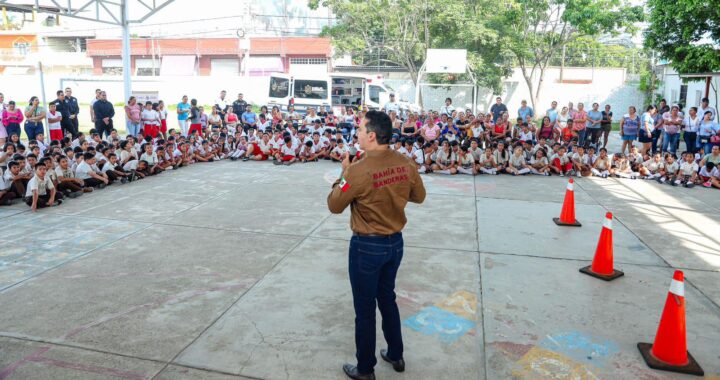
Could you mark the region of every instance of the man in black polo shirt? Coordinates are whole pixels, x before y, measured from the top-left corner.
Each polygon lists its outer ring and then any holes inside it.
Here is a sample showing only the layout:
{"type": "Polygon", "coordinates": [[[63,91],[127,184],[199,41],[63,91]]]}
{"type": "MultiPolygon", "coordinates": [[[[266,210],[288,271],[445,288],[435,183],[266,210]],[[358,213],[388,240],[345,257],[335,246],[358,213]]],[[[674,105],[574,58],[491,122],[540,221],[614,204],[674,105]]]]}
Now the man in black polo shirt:
{"type": "Polygon", "coordinates": [[[80,110],[79,105],[77,98],[73,97],[71,88],[67,87],[65,91],[64,101],[69,113],[69,120],[72,127],[70,130],[73,139],[77,138],[79,130],[79,126],[78,115],[80,110]]]}
{"type": "Polygon", "coordinates": [[[233,102],[232,106],[235,113],[237,114],[238,120],[242,120],[242,114],[246,111],[248,103],[243,99],[243,94],[239,92],[237,100],[233,102]]]}

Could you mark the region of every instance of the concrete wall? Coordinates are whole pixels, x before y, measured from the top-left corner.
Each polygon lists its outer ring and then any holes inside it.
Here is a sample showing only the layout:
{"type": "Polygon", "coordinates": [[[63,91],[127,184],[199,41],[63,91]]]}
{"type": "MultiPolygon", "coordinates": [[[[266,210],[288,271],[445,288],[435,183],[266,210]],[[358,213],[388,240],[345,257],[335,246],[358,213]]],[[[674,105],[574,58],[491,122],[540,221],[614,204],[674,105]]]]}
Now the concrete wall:
{"type": "MultiPolygon", "coordinates": [[[[598,102],[602,105],[609,103],[617,113],[624,112],[631,104],[642,108],[644,96],[637,88],[637,83],[628,81],[624,69],[607,69],[565,68],[564,80],[583,81],[589,83],[558,83],[559,70],[551,67],[547,74],[544,90],[538,106],[539,114],[544,113],[552,100],[556,100],[561,106],[570,101],[587,103],[598,102]]],[[[133,89],[137,91],[158,91],[160,99],[172,104],[184,94],[198,99],[201,104],[210,104],[218,95],[220,90],[226,89],[232,101],[238,92],[243,92],[247,100],[257,104],[263,104],[267,101],[268,77],[228,77],[198,76],[194,77],[133,77],[133,89]]],[[[85,104],[93,98],[96,87],[108,91],[108,98],[114,103],[124,101],[121,77],[102,76],[75,78],[47,74],[45,79],[47,96],[52,99],[56,90],[68,86],[72,87],[76,96],[85,104]]],[[[39,76],[3,76],[0,91],[5,94],[6,100],[13,99],[24,102],[32,96],[40,94],[39,76]]],[[[423,90],[426,109],[437,109],[443,104],[446,97],[452,97],[457,107],[471,107],[472,87],[430,88],[425,86],[423,90]]],[[[514,74],[504,82],[504,91],[501,96],[514,117],[522,99],[530,100],[529,92],[519,70],[515,70],[514,74]]],[[[392,87],[401,100],[415,101],[415,86],[409,79],[386,79],[386,83],[392,87]]],[[[496,97],[490,91],[481,89],[479,93],[478,110],[487,111],[496,97]]]]}
{"type": "MultiPolygon", "coordinates": [[[[557,101],[560,107],[571,101],[576,104],[581,101],[588,107],[593,102],[611,105],[616,112],[625,112],[630,105],[642,107],[644,102],[644,95],[638,88],[638,83],[631,80],[624,69],[608,68],[564,68],[563,83],[559,82],[560,68],[547,68],[542,94],[537,107],[537,114],[543,114],[553,100],[557,101]]],[[[446,97],[452,97],[456,107],[472,107],[472,87],[434,87],[423,86],[424,107],[428,109],[437,109],[443,105],[446,97]]],[[[521,101],[526,100],[531,104],[529,91],[520,69],[516,68],[511,76],[503,82],[503,93],[499,94],[511,112],[511,116],[515,117],[521,101]]],[[[394,88],[401,99],[415,102],[415,85],[408,79],[389,79],[385,81],[394,88]]],[[[478,97],[478,110],[485,112],[489,109],[497,95],[486,89],[480,89],[478,97]]]]}
{"type": "MultiPolygon", "coordinates": [[[[182,95],[187,95],[191,98],[197,98],[200,104],[212,104],[222,89],[227,91],[229,100],[235,100],[238,92],[243,92],[245,100],[258,104],[263,104],[267,101],[269,79],[265,77],[218,77],[207,76],[203,77],[162,77],[162,80],[149,77],[133,77],[133,91],[146,92],[158,92],[159,98],[170,104],[179,102],[182,95]]],[[[77,97],[81,103],[89,103],[94,97],[95,88],[100,88],[108,92],[108,100],[113,103],[124,102],[123,83],[121,77],[100,76],[96,77],[78,78],[49,75],[45,75],[45,92],[48,101],[55,98],[55,92],[59,89],[67,87],[73,88],[73,95],[77,97]]],[[[40,85],[39,76],[34,76],[2,76],[0,90],[5,96],[5,101],[13,100],[25,105],[31,96],[40,96],[40,85]]]]}

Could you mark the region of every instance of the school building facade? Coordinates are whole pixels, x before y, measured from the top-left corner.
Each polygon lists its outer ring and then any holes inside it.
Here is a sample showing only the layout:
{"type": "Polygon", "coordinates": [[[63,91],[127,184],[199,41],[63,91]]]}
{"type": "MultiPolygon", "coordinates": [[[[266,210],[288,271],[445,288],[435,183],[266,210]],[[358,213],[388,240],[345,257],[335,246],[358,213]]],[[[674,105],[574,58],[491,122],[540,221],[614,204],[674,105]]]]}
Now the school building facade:
{"type": "MultiPolygon", "coordinates": [[[[256,37],[244,41],[237,38],[152,39],[131,39],[131,64],[132,76],[242,76],[247,72],[248,76],[266,76],[272,73],[290,73],[294,74],[325,73],[331,71],[332,49],[330,39],[317,37],[256,37]]],[[[93,75],[122,75],[121,39],[95,39],[87,41],[87,55],[93,59],[93,75]]]]}

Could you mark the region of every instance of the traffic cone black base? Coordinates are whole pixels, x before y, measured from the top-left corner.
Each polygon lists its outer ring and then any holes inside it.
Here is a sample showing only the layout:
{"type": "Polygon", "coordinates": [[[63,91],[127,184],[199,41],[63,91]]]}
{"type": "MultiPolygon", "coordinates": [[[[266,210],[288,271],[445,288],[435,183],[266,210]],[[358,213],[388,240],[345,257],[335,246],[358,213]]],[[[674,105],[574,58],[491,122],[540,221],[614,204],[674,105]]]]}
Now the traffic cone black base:
{"type": "Polygon", "coordinates": [[[611,281],[617,278],[624,276],[624,272],[617,270],[613,270],[613,274],[607,275],[596,273],[591,270],[591,266],[587,266],[579,269],[580,272],[596,278],[601,279],[607,281],[611,281]]]}
{"type": "Polygon", "coordinates": [[[688,357],[688,364],[681,366],[670,365],[659,360],[651,354],[652,344],[648,343],[638,343],[637,346],[643,357],[646,363],[649,367],[654,369],[699,376],[704,376],[704,372],[698,363],[689,352],[687,353],[688,357]]]}
{"type": "Polygon", "coordinates": [[[574,223],[565,223],[560,220],[560,218],[553,218],[553,222],[554,221],[556,225],[561,226],[566,226],[581,227],[581,223],[578,221],[576,219],[574,223]]]}

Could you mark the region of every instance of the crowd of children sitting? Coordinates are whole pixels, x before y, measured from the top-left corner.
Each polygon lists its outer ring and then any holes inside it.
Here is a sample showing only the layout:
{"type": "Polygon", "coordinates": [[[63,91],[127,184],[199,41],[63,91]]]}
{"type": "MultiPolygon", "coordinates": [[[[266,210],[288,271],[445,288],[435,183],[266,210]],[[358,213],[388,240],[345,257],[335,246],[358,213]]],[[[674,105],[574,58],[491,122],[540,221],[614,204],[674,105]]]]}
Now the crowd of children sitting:
{"type": "MultiPolygon", "coordinates": [[[[11,135],[0,151],[0,205],[9,205],[18,197],[34,210],[61,204],[64,198],[73,198],[118,182],[123,184],[193,164],[221,160],[263,161],[270,160],[276,165],[287,165],[324,160],[341,161],[346,154],[361,152],[355,130],[365,111],[342,110],[341,115],[334,116],[333,111],[313,110],[302,116],[292,110],[278,118],[279,110],[273,110],[272,117],[264,108],[253,124],[223,125],[219,123],[191,131],[185,136],[173,129],[146,134],[143,127],[136,136],[121,137],[113,128],[106,137],[91,131],[88,139],[82,132],[74,139],[67,137],[47,143],[42,132],[24,146],[16,134],[11,135]]],[[[595,141],[549,126],[549,117],[544,117],[539,128],[530,121],[519,119],[517,125],[496,127],[508,119],[506,112],[495,122],[490,114],[474,116],[469,112],[407,114],[402,121],[392,109],[390,113],[395,133],[390,148],[414,160],[420,173],[459,174],[475,175],[484,174],[587,176],[653,179],[661,183],[691,187],[697,184],[720,189],[720,146],[710,145],[711,151],[683,152],[678,159],[674,154],[639,150],[633,145],[628,154],[619,153],[611,154],[595,141]]]]}

